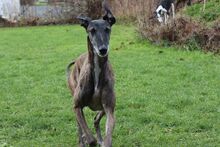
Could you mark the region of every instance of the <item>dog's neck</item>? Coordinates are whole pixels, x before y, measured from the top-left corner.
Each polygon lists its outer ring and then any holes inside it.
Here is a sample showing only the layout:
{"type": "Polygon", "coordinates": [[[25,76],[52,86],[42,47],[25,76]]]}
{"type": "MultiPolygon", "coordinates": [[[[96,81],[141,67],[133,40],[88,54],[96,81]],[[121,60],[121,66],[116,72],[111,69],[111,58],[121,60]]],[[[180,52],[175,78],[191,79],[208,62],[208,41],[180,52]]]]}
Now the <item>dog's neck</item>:
{"type": "Polygon", "coordinates": [[[94,51],[95,51],[91,42],[88,36],[87,40],[88,44],[88,50],[89,54],[88,57],[89,63],[91,66],[91,72],[93,76],[94,82],[94,86],[95,90],[101,85],[104,80],[105,76],[106,68],[108,61],[108,55],[105,57],[101,57],[97,55],[94,51]]]}

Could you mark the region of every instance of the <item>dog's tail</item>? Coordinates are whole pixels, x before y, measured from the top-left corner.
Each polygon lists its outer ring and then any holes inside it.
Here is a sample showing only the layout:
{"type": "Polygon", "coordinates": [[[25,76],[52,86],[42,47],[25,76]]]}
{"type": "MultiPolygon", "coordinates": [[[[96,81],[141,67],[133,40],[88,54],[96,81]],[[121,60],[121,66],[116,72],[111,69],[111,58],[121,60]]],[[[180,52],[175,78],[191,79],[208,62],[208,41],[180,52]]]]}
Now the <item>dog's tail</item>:
{"type": "Polygon", "coordinates": [[[70,71],[72,70],[70,70],[73,64],[74,66],[75,62],[76,61],[71,61],[73,62],[69,63],[66,69],[66,73],[67,79],[68,79],[70,75],[70,71]]]}

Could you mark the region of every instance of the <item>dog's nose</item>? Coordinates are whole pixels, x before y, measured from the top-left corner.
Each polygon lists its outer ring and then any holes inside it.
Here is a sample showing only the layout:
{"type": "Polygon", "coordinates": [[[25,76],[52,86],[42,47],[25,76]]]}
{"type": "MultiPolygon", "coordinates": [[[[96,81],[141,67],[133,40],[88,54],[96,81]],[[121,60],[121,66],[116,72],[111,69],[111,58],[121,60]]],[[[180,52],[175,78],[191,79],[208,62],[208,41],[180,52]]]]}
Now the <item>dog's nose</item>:
{"type": "Polygon", "coordinates": [[[100,48],[100,53],[102,56],[106,55],[107,51],[107,48],[102,48],[101,50],[100,48]]]}

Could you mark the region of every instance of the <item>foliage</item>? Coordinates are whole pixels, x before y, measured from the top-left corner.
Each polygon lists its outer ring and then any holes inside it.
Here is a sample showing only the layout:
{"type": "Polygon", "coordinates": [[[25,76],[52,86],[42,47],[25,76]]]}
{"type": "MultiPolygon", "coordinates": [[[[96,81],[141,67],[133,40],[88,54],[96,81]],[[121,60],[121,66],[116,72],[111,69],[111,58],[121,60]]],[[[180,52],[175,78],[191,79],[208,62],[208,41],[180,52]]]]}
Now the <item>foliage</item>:
{"type": "Polygon", "coordinates": [[[198,19],[206,22],[210,22],[215,20],[219,18],[220,18],[220,0],[210,0],[206,2],[205,10],[203,13],[203,3],[194,4],[186,9],[186,14],[188,14],[188,15],[198,19]]]}
{"type": "Polygon", "coordinates": [[[190,51],[197,50],[201,50],[201,47],[199,43],[198,42],[200,41],[196,40],[196,37],[194,36],[190,37],[192,38],[187,39],[184,45],[184,47],[185,49],[190,51]]]}
{"type": "MultiPolygon", "coordinates": [[[[149,15],[138,15],[138,30],[143,37],[153,42],[162,44],[168,41],[168,44],[177,44],[183,47],[188,50],[197,50],[210,51],[216,53],[220,53],[220,41],[219,43],[220,35],[220,9],[220,5],[219,0],[211,0],[206,2],[206,8],[204,12],[202,12],[203,8],[203,3],[194,3],[190,6],[187,6],[185,9],[178,11],[174,20],[170,19],[169,20],[168,24],[164,25],[159,24],[156,18],[152,18],[150,19],[149,15]],[[209,21],[213,24],[210,25],[205,21],[209,21]],[[183,12],[188,14],[189,16],[184,15],[183,12]]],[[[178,7],[182,7],[182,1],[184,5],[188,1],[182,0],[177,2],[178,7]]],[[[143,14],[148,14],[152,11],[143,10],[143,14]]]]}
{"type": "MultiPolygon", "coordinates": [[[[116,124],[113,139],[114,147],[178,146],[218,146],[220,143],[220,122],[220,111],[219,107],[220,103],[220,93],[219,89],[220,85],[220,58],[211,54],[205,54],[201,52],[194,51],[192,52],[177,50],[173,48],[163,48],[152,45],[145,41],[137,40],[137,36],[133,27],[123,26],[114,26],[112,34],[111,43],[110,60],[115,71],[117,104],[116,109],[116,124]]],[[[77,146],[77,138],[76,134],[77,130],[74,116],[72,112],[72,98],[66,84],[65,68],[70,61],[86,51],[86,34],[84,29],[78,26],[50,26],[48,27],[4,28],[0,29],[0,115],[0,146],[77,146]]],[[[95,114],[85,108],[90,128],[93,128],[93,118],[95,114]]],[[[104,120],[102,120],[102,130],[104,130],[104,120]]]]}

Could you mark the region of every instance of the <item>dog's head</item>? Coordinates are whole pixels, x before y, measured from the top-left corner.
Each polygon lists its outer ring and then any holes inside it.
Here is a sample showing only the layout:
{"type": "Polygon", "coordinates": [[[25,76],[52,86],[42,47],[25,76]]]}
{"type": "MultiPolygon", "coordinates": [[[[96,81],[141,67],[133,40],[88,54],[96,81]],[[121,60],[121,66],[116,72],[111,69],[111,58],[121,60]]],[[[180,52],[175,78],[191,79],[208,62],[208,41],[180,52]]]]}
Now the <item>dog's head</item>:
{"type": "Polygon", "coordinates": [[[155,13],[156,13],[157,18],[160,23],[164,22],[163,21],[163,18],[165,14],[165,13],[169,12],[164,8],[163,7],[162,5],[159,5],[158,8],[157,8],[155,13]]]}
{"type": "Polygon", "coordinates": [[[110,38],[111,30],[112,25],[115,24],[116,20],[109,8],[107,4],[104,1],[103,5],[104,11],[105,9],[105,14],[102,19],[94,20],[91,19],[91,18],[84,16],[81,15],[77,17],[80,21],[81,26],[83,26],[86,30],[87,33],[89,37],[89,39],[93,47],[93,52],[98,55],[98,56],[103,57],[107,56],[109,51],[109,42],[110,38]]]}

